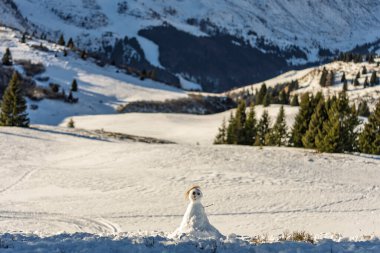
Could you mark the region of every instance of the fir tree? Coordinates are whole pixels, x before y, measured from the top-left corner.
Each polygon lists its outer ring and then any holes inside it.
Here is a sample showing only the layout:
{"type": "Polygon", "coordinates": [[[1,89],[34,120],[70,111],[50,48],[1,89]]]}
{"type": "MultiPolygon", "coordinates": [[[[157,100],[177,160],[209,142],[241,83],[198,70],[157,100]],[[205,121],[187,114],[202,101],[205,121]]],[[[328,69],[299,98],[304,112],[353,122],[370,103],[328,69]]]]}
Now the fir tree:
{"type": "Polygon", "coordinates": [[[359,145],[360,151],[364,153],[380,155],[380,100],[379,100],[373,113],[369,116],[368,121],[364,126],[364,130],[360,133],[359,138],[359,145]]]}
{"type": "Polygon", "coordinates": [[[319,82],[321,87],[325,87],[326,85],[327,78],[328,72],[325,67],[324,67],[322,71],[321,78],[320,77],[320,82],[319,82]]]}
{"type": "Polygon", "coordinates": [[[367,103],[365,100],[359,103],[358,110],[358,115],[364,117],[368,117],[370,115],[370,111],[367,103]]]}
{"type": "Polygon", "coordinates": [[[343,84],[346,80],[346,76],[344,71],[341,78],[341,81],[343,84]]]}
{"type": "Polygon", "coordinates": [[[295,94],[292,99],[291,102],[291,106],[299,106],[298,94],[295,94]]]}
{"type": "Polygon", "coordinates": [[[17,72],[14,72],[10,81],[3,95],[1,107],[0,118],[0,126],[6,126],[29,127],[29,121],[27,111],[26,113],[27,106],[26,102],[23,96],[21,86],[20,88],[19,76],[17,72]]]}
{"type": "Polygon", "coordinates": [[[373,86],[377,84],[378,84],[378,80],[377,73],[376,71],[373,71],[370,78],[370,82],[371,86],[373,86]]]}
{"type": "Polygon", "coordinates": [[[269,106],[271,102],[271,98],[270,93],[267,92],[264,97],[262,103],[264,107],[268,107],[269,106]]]}
{"type": "Polygon", "coordinates": [[[365,75],[367,74],[367,70],[366,66],[363,66],[362,70],[362,74],[365,75]]]}
{"type": "Polygon", "coordinates": [[[236,122],[235,117],[233,113],[231,112],[228,124],[227,131],[227,139],[226,137],[227,144],[237,144],[237,139],[236,122]]]}
{"type": "Polygon", "coordinates": [[[244,100],[240,101],[240,102],[236,111],[235,118],[235,128],[237,140],[236,139],[237,144],[241,144],[239,145],[245,144],[245,139],[246,135],[245,133],[246,113],[246,104],[244,100]]]}
{"type": "Polygon", "coordinates": [[[366,88],[369,86],[368,77],[366,77],[364,83],[363,82],[363,87],[366,88]]]}
{"type": "Polygon", "coordinates": [[[263,104],[263,102],[264,98],[267,93],[267,88],[265,83],[262,84],[257,97],[257,104],[263,104]]]}
{"type": "Polygon", "coordinates": [[[245,127],[245,140],[244,144],[247,145],[252,145],[255,143],[255,139],[257,132],[257,122],[255,112],[254,104],[252,103],[250,107],[249,111],[245,124],[244,129],[245,127]]]}
{"type": "Polygon", "coordinates": [[[61,46],[65,46],[65,42],[63,34],[61,34],[58,40],[57,44],[61,46]]]}
{"type": "Polygon", "coordinates": [[[21,43],[26,43],[26,35],[25,32],[22,36],[22,38],[20,40],[21,43]]]}
{"type": "Polygon", "coordinates": [[[357,133],[356,134],[355,129],[359,123],[355,106],[350,107],[348,99],[346,93],[340,93],[338,98],[331,107],[328,112],[328,120],[324,122],[323,127],[323,131],[320,131],[316,139],[316,146],[318,150],[322,152],[337,153],[341,153],[347,151],[352,151],[355,149],[357,133]]]}
{"type": "Polygon", "coordinates": [[[70,128],[75,128],[75,123],[73,119],[71,117],[68,123],[67,122],[67,127],[70,128]]]}
{"type": "Polygon", "coordinates": [[[296,116],[294,124],[291,133],[290,143],[291,142],[293,146],[298,147],[303,147],[302,138],[302,137],[306,132],[308,129],[310,120],[313,113],[313,108],[312,104],[313,102],[309,94],[308,93],[304,93],[301,98],[300,108],[298,113],[296,116]]]}
{"type": "Polygon", "coordinates": [[[342,87],[343,92],[345,92],[349,89],[348,88],[347,80],[344,80],[343,85],[343,89],[342,87]]]}
{"type": "Polygon", "coordinates": [[[12,56],[9,48],[6,48],[6,50],[2,58],[2,64],[6,66],[11,66],[13,63],[12,56]]]}
{"type": "Polygon", "coordinates": [[[84,49],[83,51],[81,51],[80,55],[81,59],[86,60],[87,58],[87,53],[84,49]]]}
{"type": "Polygon", "coordinates": [[[215,144],[226,144],[227,142],[227,130],[225,118],[223,118],[222,126],[218,129],[218,133],[215,138],[214,143],[215,144]]]}
{"type": "Polygon", "coordinates": [[[257,134],[256,136],[254,145],[257,146],[261,146],[265,145],[265,139],[266,135],[270,132],[270,118],[267,110],[264,110],[264,111],[261,117],[257,126],[257,134]]]}
{"type": "Polygon", "coordinates": [[[359,78],[355,78],[354,82],[354,86],[359,86],[360,84],[359,80],[357,79],[359,78]]]}
{"type": "Polygon", "coordinates": [[[71,49],[73,49],[75,46],[72,38],[71,37],[67,43],[67,47],[71,49]]]}
{"type": "Polygon", "coordinates": [[[274,125],[273,127],[268,134],[267,134],[265,139],[266,145],[275,146],[283,146],[287,145],[288,136],[287,133],[287,128],[286,124],[284,107],[282,106],[281,106],[274,125]]]}
{"type": "Polygon", "coordinates": [[[356,76],[356,79],[359,79],[361,76],[359,71],[356,76]]]}
{"type": "Polygon", "coordinates": [[[78,85],[76,79],[73,79],[72,83],[71,84],[71,91],[76,92],[78,91],[78,85]]]}
{"type": "Polygon", "coordinates": [[[324,99],[320,99],[315,111],[312,116],[309,125],[308,129],[302,139],[303,146],[306,148],[315,148],[316,136],[317,138],[318,133],[323,130],[323,124],[327,119],[328,117],[326,107],[326,103],[324,99]]]}
{"type": "Polygon", "coordinates": [[[288,104],[288,98],[286,93],[285,90],[282,90],[279,95],[279,103],[282,104],[288,104]]]}

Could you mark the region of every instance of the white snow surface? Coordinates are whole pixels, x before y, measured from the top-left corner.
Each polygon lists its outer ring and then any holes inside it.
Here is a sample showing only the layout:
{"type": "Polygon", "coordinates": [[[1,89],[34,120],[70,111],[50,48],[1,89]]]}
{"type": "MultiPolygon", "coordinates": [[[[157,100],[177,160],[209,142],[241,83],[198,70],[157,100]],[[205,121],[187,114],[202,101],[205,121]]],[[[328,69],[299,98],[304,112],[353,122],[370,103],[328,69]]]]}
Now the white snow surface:
{"type": "MultiPolygon", "coordinates": [[[[166,22],[184,31],[189,32],[198,36],[205,35],[198,26],[192,26],[187,23],[187,19],[207,20],[218,27],[256,44],[256,36],[264,36],[282,47],[293,44],[309,50],[309,60],[315,60],[319,47],[345,51],[361,44],[379,39],[380,24],[378,15],[380,8],[377,0],[351,0],[348,5],[346,1],[340,0],[317,1],[287,0],[268,0],[264,1],[250,0],[235,1],[225,0],[216,1],[204,0],[186,0],[178,1],[156,0],[139,0],[133,1],[111,0],[68,0],[64,1],[54,0],[14,0],[21,14],[39,30],[59,33],[63,32],[66,37],[81,38],[82,45],[97,47],[103,34],[112,33],[115,38],[121,38],[125,36],[136,36],[139,30],[150,26],[161,25],[166,22]],[[118,3],[126,2],[127,7],[119,13],[118,3]]],[[[26,24],[18,24],[11,10],[6,5],[0,5],[1,10],[7,15],[2,15],[0,19],[4,24],[25,28],[26,24]]],[[[149,55],[154,54],[155,48],[144,47],[145,54],[149,55]]],[[[152,64],[157,64],[156,60],[148,57],[152,64]]]]}
{"type": "Polygon", "coordinates": [[[0,232],[18,232],[48,235],[65,232],[83,232],[99,234],[117,234],[121,232],[154,231],[173,232],[179,225],[186,208],[183,193],[189,186],[196,184],[201,186],[204,194],[203,201],[210,222],[225,236],[233,233],[249,236],[266,234],[275,236],[285,231],[305,230],[321,238],[349,239],[372,238],[380,235],[380,193],[380,161],[379,157],[337,154],[320,154],[312,151],[287,148],[224,146],[171,144],[165,145],[140,143],[100,138],[77,129],[72,130],[56,127],[39,126],[29,129],[0,127],[0,158],[2,162],[0,169],[0,232]]]}

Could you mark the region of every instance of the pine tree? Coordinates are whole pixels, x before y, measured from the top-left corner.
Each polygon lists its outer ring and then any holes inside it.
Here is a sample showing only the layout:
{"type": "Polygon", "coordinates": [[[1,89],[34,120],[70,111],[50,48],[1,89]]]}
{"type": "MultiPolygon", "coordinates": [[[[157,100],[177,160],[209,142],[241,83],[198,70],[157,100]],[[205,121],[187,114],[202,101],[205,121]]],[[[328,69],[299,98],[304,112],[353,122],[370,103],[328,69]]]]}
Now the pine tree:
{"type": "Polygon", "coordinates": [[[341,81],[343,84],[346,80],[346,76],[344,71],[342,75],[341,81]]]}
{"type": "Polygon", "coordinates": [[[257,104],[263,104],[263,102],[264,98],[267,93],[267,88],[265,83],[262,84],[257,97],[257,104]]]}
{"type": "Polygon", "coordinates": [[[359,79],[361,76],[359,71],[356,76],[356,79],[359,79]]]}
{"type": "Polygon", "coordinates": [[[239,145],[245,144],[245,139],[246,135],[245,133],[246,113],[246,104],[244,100],[240,101],[240,102],[236,111],[235,118],[236,135],[237,139],[237,144],[241,144],[239,145]]]}
{"type": "Polygon", "coordinates": [[[328,120],[324,122],[323,127],[323,131],[319,132],[316,141],[316,146],[318,150],[322,152],[337,153],[341,153],[347,151],[352,151],[355,149],[357,133],[356,134],[355,129],[359,123],[355,106],[349,107],[349,101],[345,93],[340,93],[338,99],[334,103],[328,112],[328,120]]]}
{"type": "Polygon", "coordinates": [[[354,82],[354,86],[359,86],[360,84],[359,80],[357,79],[359,78],[355,78],[354,82]]]}
{"type": "Polygon", "coordinates": [[[218,133],[215,138],[214,143],[215,144],[226,144],[227,142],[227,132],[226,121],[224,117],[223,119],[222,126],[218,129],[218,133]]]}
{"type": "Polygon", "coordinates": [[[368,77],[366,77],[364,83],[363,82],[363,87],[366,88],[369,86],[368,77]]]}
{"type": "Polygon", "coordinates": [[[348,89],[348,87],[347,80],[344,80],[343,85],[342,91],[343,90],[345,93],[348,89]]]}
{"type": "Polygon", "coordinates": [[[326,79],[325,86],[323,87],[329,87],[334,85],[334,79],[335,73],[333,71],[329,71],[331,72],[328,72],[326,79]]]}
{"type": "Polygon", "coordinates": [[[320,77],[320,82],[319,82],[321,87],[325,87],[326,85],[327,78],[328,72],[325,67],[324,67],[322,71],[321,78],[320,77]]]}
{"type": "Polygon", "coordinates": [[[268,107],[270,105],[271,101],[271,97],[270,93],[267,92],[264,97],[262,103],[264,107],[268,107]]]}
{"type": "Polygon", "coordinates": [[[231,112],[228,124],[227,131],[227,139],[226,137],[227,144],[237,144],[237,139],[236,122],[235,117],[233,113],[231,112]]]}
{"type": "Polygon", "coordinates": [[[9,48],[6,48],[5,54],[3,55],[2,60],[2,64],[6,66],[11,66],[13,63],[12,56],[9,48]]]}
{"type": "Polygon", "coordinates": [[[288,104],[288,98],[286,93],[285,90],[281,90],[283,91],[280,91],[279,98],[279,103],[282,104],[288,104]]]}
{"type": "Polygon", "coordinates": [[[255,140],[255,146],[261,146],[265,145],[265,139],[266,135],[270,132],[270,118],[267,110],[264,110],[262,115],[257,126],[257,134],[255,140]]]}
{"type": "Polygon", "coordinates": [[[292,99],[291,104],[291,106],[299,106],[298,94],[295,94],[292,99]]]}
{"type": "Polygon", "coordinates": [[[61,46],[65,46],[65,42],[63,34],[61,34],[57,43],[57,44],[61,46]]]}
{"type": "Polygon", "coordinates": [[[370,78],[370,82],[371,86],[373,86],[377,84],[378,84],[378,80],[377,73],[376,71],[373,71],[370,78]]]}
{"type": "Polygon", "coordinates": [[[323,130],[323,124],[327,119],[328,117],[326,107],[326,103],[324,99],[320,99],[315,111],[312,116],[309,125],[308,129],[302,139],[303,146],[306,148],[315,148],[316,144],[315,143],[319,132],[323,130]]]}
{"type": "Polygon", "coordinates": [[[67,43],[67,47],[71,49],[73,49],[75,46],[72,38],[71,37],[67,43]]]}
{"type": "Polygon", "coordinates": [[[365,75],[367,74],[367,70],[366,66],[363,66],[362,70],[362,74],[365,75]]]}
{"type": "Polygon", "coordinates": [[[81,59],[86,60],[87,58],[87,53],[84,49],[83,51],[81,51],[80,55],[81,59]]]}
{"type": "Polygon", "coordinates": [[[370,115],[370,111],[367,103],[365,100],[359,103],[358,110],[358,115],[364,117],[368,117],[370,115]]]}
{"type": "Polygon", "coordinates": [[[20,41],[22,43],[26,43],[26,35],[25,32],[22,36],[22,37],[20,41]]]}
{"type": "Polygon", "coordinates": [[[359,147],[360,151],[364,153],[380,155],[380,100],[379,100],[373,113],[369,116],[368,121],[364,126],[364,130],[360,133],[359,138],[359,147]]]}
{"type": "Polygon", "coordinates": [[[268,134],[267,134],[265,139],[266,145],[275,146],[283,146],[287,145],[288,136],[287,133],[287,127],[285,117],[285,113],[284,108],[285,107],[281,106],[274,125],[273,127],[268,134]]]}
{"type": "Polygon", "coordinates": [[[71,117],[68,123],[67,122],[67,127],[70,128],[75,128],[75,123],[73,119],[71,117]]]}
{"type": "Polygon", "coordinates": [[[27,106],[26,102],[23,96],[21,86],[20,88],[19,76],[17,72],[14,72],[10,81],[3,95],[1,107],[0,118],[0,126],[6,126],[29,127],[29,121],[27,111],[26,113],[27,106]]]}
{"type": "Polygon", "coordinates": [[[257,122],[255,112],[254,104],[252,103],[250,107],[249,111],[245,124],[244,129],[245,127],[245,145],[252,145],[255,143],[255,139],[257,132],[257,122]]]}
{"type": "Polygon", "coordinates": [[[296,116],[294,124],[291,133],[290,143],[291,142],[293,146],[298,147],[303,147],[302,138],[302,137],[306,132],[308,129],[310,120],[312,115],[314,111],[314,107],[312,105],[313,102],[309,94],[310,93],[304,93],[301,98],[300,108],[298,113],[296,116]]]}
{"type": "Polygon", "coordinates": [[[72,83],[71,84],[71,91],[76,92],[78,91],[78,85],[76,79],[73,79],[72,83]]]}

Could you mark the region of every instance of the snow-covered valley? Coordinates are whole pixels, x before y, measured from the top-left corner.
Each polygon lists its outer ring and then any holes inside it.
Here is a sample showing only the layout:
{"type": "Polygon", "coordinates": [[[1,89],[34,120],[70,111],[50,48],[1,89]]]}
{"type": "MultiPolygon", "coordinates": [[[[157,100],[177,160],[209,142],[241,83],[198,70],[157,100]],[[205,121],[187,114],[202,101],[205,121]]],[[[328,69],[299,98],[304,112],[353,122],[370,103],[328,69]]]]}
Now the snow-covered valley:
{"type": "MultiPolygon", "coordinates": [[[[379,158],[370,156],[318,154],[312,151],[283,148],[258,148],[252,147],[169,144],[169,145],[148,144],[92,137],[83,134],[78,130],[69,131],[63,128],[41,126],[28,129],[0,128],[1,171],[0,208],[0,228],[2,233],[35,233],[43,236],[65,232],[84,232],[109,235],[121,235],[127,231],[129,236],[137,236],[139,231],[162,231],[164,237],[178,226],[186,206],[183,194],[189,185],[200,184],[204,192],[204,202],[210,220],[224,235],[237,234],[251,237],[266,234],[272,239],[285,231],[307,231],[319,238],[352,239],[374,238],[380,234],[379,158]]],[[[284,252],[295,252],[294,245],[284,252]]],[[[41,238],[42,248],[47,247],[41,238]]],[[[63,243],[57,239],[54,245],[63,243]]]]}

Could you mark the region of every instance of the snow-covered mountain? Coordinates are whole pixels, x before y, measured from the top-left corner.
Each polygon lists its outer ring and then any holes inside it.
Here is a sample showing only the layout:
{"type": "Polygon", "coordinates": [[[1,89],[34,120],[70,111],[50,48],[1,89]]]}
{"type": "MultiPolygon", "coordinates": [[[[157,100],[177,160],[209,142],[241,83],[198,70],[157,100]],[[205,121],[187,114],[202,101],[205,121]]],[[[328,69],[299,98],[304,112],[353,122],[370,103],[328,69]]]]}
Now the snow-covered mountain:
{"type": "Polygon", "coordinates": [[[379,52],[378,44],[380,27],[380,6],[376,0],[310,0],[306,1],[296,0],[244,0],[240,1],[222,0],[218,1],[198,0],[169,1],[165,0],[136,0],[132,1],[114,0],[68,0],[64,1],[52,0],[2,0],[0,4],[0,20],[3,24],[39,35],[46,35],[48,39],[56,40],[62,32],[66,38],[72,37],[78,46],[98,53],[106,60],[116,64],[132,66],[138,69],[155,70],[157,79],[173,84],[178,84],[180,80],[178,76],[202,85],[205,91],[218,91],[268,79],[286,70],[323,60],[339,51],[353,50],[357,45],[365,45],[359,49],[363,51],[379,52]]]}

